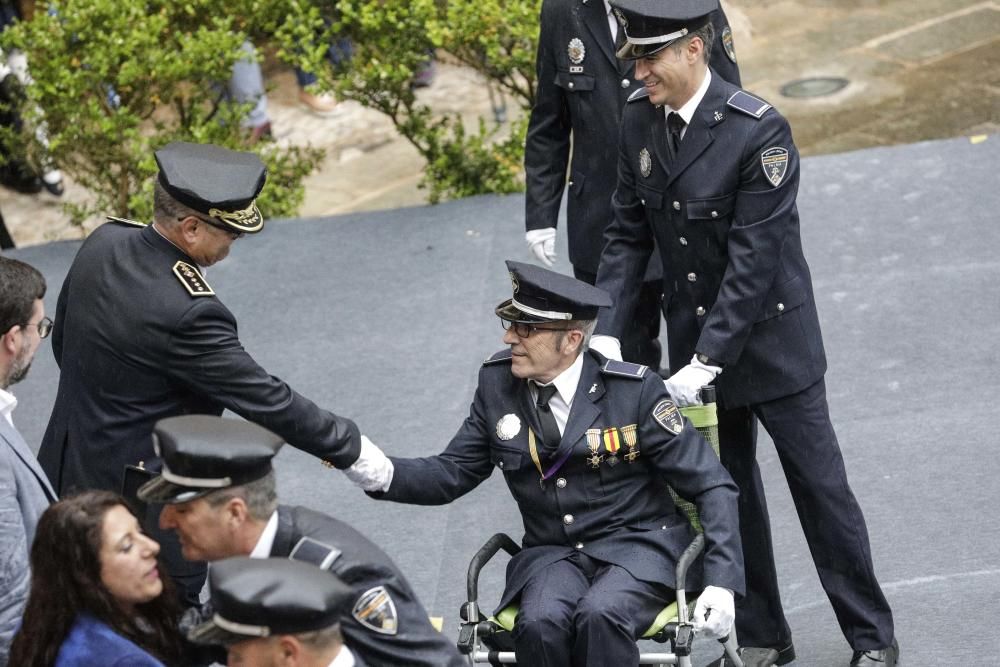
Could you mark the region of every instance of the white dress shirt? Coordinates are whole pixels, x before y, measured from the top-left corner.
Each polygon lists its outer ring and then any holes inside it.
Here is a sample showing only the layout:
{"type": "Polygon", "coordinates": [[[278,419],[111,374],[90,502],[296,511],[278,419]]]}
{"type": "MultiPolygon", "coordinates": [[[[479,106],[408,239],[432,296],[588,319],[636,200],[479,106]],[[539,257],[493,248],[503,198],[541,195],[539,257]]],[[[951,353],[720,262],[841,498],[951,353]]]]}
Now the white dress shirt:
{"type": "Polygon", "coordinates": [[[352,667],[356,664],[354,655],[346,645],[343,646],[338,654],[328,667],[352,667]]]}
{"type": "Polygon", "coordinates": [[[664,111],[668,116],[671,112],[676,111],[684,121],[685,125],[682,130],[680,136],[683,140],[694,113],[707,92],[709,86],[712,78],[712,74],[710,69],[706,68],[706,73],[703,81],[693,96],[678,110],[673,110],[664,104],[664,111]]]}
{"type": "Polygon", "coordinates": [[[14,426],[12,418],[12,412],[16,407],[18,402],[16,397],[12,394],[4,389],[0,389],[0,415],[2,415],[12,427],[14,426]]]}
{"type": "Polygon", "coordinates": [[[278,524],[278,515],[276,510],[270,517],[264,529],[252,551],[249,555],[250,558],[269,558],[276,535],[278,524]]]}
{"type": "Polygon", "coordinates": [[[537,383],[533,381],[528,385],[533,399],[537,402],[537,386],[555,385],[557,390],[550,400],[548,405],[559,429],[561,435],[565,428],[582,372],[583,360],[582,352],[572,364],[555,378],[552,382],[545,384],[537,383]]]}
{"type": "Polygon", "coordinates": [[[612,9],[608,0],[604,0],[604,4],[606,11],[608,21],[613,45],[616,44],[619,25],[617,20],[612,12],[612,9]]]}

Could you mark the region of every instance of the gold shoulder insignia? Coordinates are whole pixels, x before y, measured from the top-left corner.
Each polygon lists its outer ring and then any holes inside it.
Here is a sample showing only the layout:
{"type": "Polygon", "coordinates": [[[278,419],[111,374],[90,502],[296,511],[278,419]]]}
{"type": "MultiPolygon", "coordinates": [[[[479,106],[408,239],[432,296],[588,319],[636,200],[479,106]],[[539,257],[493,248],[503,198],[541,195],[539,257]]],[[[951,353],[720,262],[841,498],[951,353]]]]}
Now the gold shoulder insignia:
{"type": "Polygon", "coordinates": [[[215,295],[215,293],[195,267],[183,261],[177,261],[172,269],[174,273],[192,297],[209,296],[215,295]]]}
{"type": "Polygon", "coordinates": [[[138,227],[142,228],[147,226],[146,223],[141,222],[124,218],[113,216],[107,216],[107,221],[130,226],[138,227]]]}

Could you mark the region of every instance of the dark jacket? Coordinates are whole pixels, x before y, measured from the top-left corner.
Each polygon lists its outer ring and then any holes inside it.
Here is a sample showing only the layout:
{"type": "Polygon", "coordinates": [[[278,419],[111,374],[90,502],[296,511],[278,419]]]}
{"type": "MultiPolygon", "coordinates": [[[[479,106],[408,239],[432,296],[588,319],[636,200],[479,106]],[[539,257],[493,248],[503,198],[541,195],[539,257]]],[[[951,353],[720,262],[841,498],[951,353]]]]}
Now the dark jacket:
{"type": "Polygon", "coordinates": [[[675,563],[694,536],[689,523],[676,508],[666,488],[667,483],[698,506],[708,544],[703,560],[692,570],[688,586],[695,589],[710,584],[726,587],[741,595],[744,583],[738,525],[736,487],[712,450],[691,424],[685,421],[678,435],[653,418],[654,410],[672,407],[661,379],[642,366],[608,361],[594,351],[585,353],[583,369],[564,434],[553,460],[568,452],[568,459],[543,486],[529,451],[528,430],[541,433],[527,383],[511,374],[509,349],[484,363],[469,416],[442,454],[414,459],[391,458],[395,472],[388,492],[371,495],[393,501],[422,504],[445,504],[473,489],[498,469],[504,476],[524,522],[523,550],[509,562],[505,593],[498,609],[506,606],[537,571],[579,549],[597,559],[619,565],[640,580],[674,586],[675,563]],[[605,461],[594,467],[589,443],[596,435],[600,453],[607,454],[602,438],[606,428],[616,428],[620,445],[616,466],[605,461]],[[628,461],[627,431],[634,429],[636,458],[628,461]],[[512,434],[515,419],[520,423],[512,434]]]}
{"type": "MultiPolygon", "coordinates": [[[[543,0],[536,64],[537,84],[535,103],[531,113],[525,147],[526,193],[526,230],[556,227],[561,200],[568,178],[567,215],[569,258],[574,267],[596,275],[603,243],[603,232],[612,220],[611,199],[616,183],[617,147],[622,109],[630,94],[642,87],[642,82],[634,80],[634,63],[616,59],[603,0],[543,0]],[[569,47],[572,40],[580,40],[583,56],[579,63],[572,62],[569,47]]],[[[710,62],[728,79],[739,85],[739,71],[735,61],[728,57],[722,40],[729,23],[721,9],[711,16],[717,35],[710,62]]],[[[660,277],[659,258],[654,256],[648,279],[660,277]]]]}
{"type": "Polygon", "coordinates": [[[118,634],[104,623],[86,614],[80,614],[63,643],[54,663],[54,667],[93,667],[97,665],[104,667],[164,667],[163,663],[128,639],[118,634]]]}
{"type": "Polygon", "coordinates": [[[671,369],[684,367],[696,351],[726,365],[716,381],[722,404],[731,408],[787,396],[813,384],[825,374],[826,362],[808,265],[802,251],[796,200],[799,177],[799,157],[786,119],[769,105],[715,75],[686,132],[674,164],[667,159],[664,109],[651,104],[641,93],[626,106],[621,137],[618,185],[614,198],[615,222],[608,230],[597,284],[610,292],[616,304],[602,312],[595,332],[619,337],[630,322],[631,295],[637,294],[642,276],[639,268],[657,244],[665,267],[663,286],[671,369]]]}
{"type": "Polygon", "coordinates": [[[150,435],[155,422],[166,417],[189,413],[220,414],[225,408],[278,434],[293,446],[345,468],[355,461],[361,448],[357,425],[320,408],[259,366],[243,347],[238,337],[235,318],[210,288],[194,296],[191,290],[206,285],[192,260],[152,228],[109,221],[93,232],[78,252],[59,295],[52,341],[53,353],[61,371],[55,404],[38,456],[53,485],[61,492],[75,488],[121,489],[123,465],[155,459],[150,435]]]}
{"type": "Polygon", "coordinates": [[[301,551],[296,549],[304,537],[314,541],[312,552],[325,548],[334,559],[329,569],[358,592],[358,599],[349,615],[344,616],[341,623],[346,645],[370,667],[395,667],[399,665],[437,667],[461,667],[465,664],[456,647],[431,625],[428,614],[403,575],[384,551],[347,524],[328,516],[303,507],[279,506],[277,531],[270,557],[288,557],[301,551]],[[364,610],[372,606],[372,600],[383,599],[381,610],[392,610],[396,618],[389,618],[378,613],[366,616],[364,610]]]}

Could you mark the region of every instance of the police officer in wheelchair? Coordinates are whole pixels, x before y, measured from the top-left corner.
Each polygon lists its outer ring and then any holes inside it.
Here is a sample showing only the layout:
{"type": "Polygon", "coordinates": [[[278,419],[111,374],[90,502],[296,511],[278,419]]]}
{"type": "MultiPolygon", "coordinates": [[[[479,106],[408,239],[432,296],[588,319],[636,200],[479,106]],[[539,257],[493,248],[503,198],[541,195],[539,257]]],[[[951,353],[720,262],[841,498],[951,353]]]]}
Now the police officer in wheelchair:
{"type": "Polygon", "coordinates": [[[344,473],[374,498],[423,505],[446,504],[470,491],[499,469],[520,509],[524,525],[523,549],[508,563],[506,585],[498,610],[519,600],[519,612],[512,634],[517,654],[534,665],[625,665],[638,663],[637,639],[674,596],[674,566],[695,533],[671,500],[667,485],[697,505],[707,545],[702,559],[689,571],[687,589],[703,589],[694,612],[694,628],[704,636],[721,637],[729,633],[734,615],[734,593],[742,596],[744,576],[737,516],[737,489],[707,442],[679,413],[658,375],[644,366],[610,360],[586,348],[599,308],[612,305],[607,292],[580,281],[536,266],[507,261],[514,294],[495,309],[503,324],[505,349],[484,361],[469,415],[441,455],[410,459],[388,457],[365,437],[359,460],[344,473]]]}

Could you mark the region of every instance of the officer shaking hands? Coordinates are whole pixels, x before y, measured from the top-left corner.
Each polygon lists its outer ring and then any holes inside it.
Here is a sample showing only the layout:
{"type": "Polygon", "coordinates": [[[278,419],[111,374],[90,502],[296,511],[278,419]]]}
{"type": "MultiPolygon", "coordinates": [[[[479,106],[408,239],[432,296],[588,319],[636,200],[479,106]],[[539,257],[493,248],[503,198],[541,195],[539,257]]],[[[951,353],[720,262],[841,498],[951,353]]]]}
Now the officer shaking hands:
{"type": "Polygon", "coordinates": [[[406,665],[417,667],[458,667],[464,664],[456,648],[431,625],[427,612],[398,568],[380,548],[346,523],[306,508],[279,505],[272,459],[282,445],[282,438],[254,424],[207,415],[188,415],[164,419],[154,426],[154,444],[163,464],[161,474],[138,489],[139,499],[162,505],[160,528],[177,533],[185,558],[213,562],[232,557],[285,558],[307,562],[352,586],[356,590],[340,623],[345,643],[360,660],[371,666],[406,665]]]}
{"type": "Polygon", "coordinates": [[[673,598],[675,564],[694,534],[664,488],[666,482],[698,506],[707,545],[703,560],[691,571],[690,588],[704,588],[694,614],[696,627],[707,636],[726,636],[732,621],[734,592],[742,595],[743,578],[737,522],[736,488],[706,440],[680,415],[658,376],[644,366],[609,360],[585,348],[598,308],[611,304],[606,291],[541,267],[508,261],[514,295],[496,307],[508,348],[484,361],[468,417],[441,455],[412,459],[386,457],[376,446],[366,443],[358,462],[345,474],[374,497],[399,502],[430,505],[446,504],[472,490],[499,469],[520,509],[524,525],[523,549],[510,561],[500,609],[519,599],[513,637],[520,660],[538,666],[586,665],[596,667],[638,664],[637,638],[673,598]]]}
{"type": "Polygon", "coordinates": [[[208,576],[212,613],[202,624],[189,630],[188,638],[198,644],[217,644],[227,647],[229,667],[364,667],[365,663],[345,645],[340,623],[342,617],[349,613],[355,597],[353,589],[335,576],[310,564],[277,558],[257,559],[235,557],[214,563],[208,576]]]}
{"type": "Polygon", "coordinates": [[[809,270],[803,254],[796,203],[800,162],[787,121],[771,105],[718,76],[708,64],[715,39],[710,17],[719,0],[610,0],[626,38],[617,56],[635,61],[635,74],[646,86],[624,108],[619,151],[618,182],[613,201],[615,219],[607,232],[597,283],[611,294],[614,304],[600,313],[593,345],[612,355],[631,321],[630,296],[641,288],[641,268],[657,246],[662,257],[664,304],[672,374],[665,386],[680,405],[698,402],[698,389],[713,381],[718,389],[721,457],[740,489],[740,525],[746,570],[746,596],[737,604],[735,628],[750,667],[784,664],[794,658],[791,632],[781,608],[767,509],[755,454],[757,420],[769,431],[778,452],[819,576],[853,652],[850,665],[894,665],[898,654],[891,611],[875,577],[865,520],[850,488],[827,406],[824,379],[826,362],[809,270]]]}

